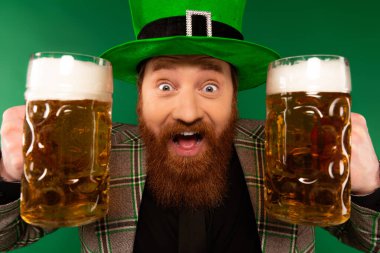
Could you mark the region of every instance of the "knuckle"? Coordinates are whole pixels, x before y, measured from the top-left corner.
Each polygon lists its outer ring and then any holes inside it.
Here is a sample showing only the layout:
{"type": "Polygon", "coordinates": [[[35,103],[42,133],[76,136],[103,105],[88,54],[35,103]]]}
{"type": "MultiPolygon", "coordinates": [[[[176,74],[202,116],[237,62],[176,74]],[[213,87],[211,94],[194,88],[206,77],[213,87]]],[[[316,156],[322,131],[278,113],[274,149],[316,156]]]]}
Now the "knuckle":
{"type": "Polygon", "coordinates": [[[0,135],[1,133],[2,138],[12,138],[11,136],[15,135],[18,136],[22,136],[23,128],[23,124],[22,122],[8,121],[4,120],[2,123],[0,130],[0,135]]]}
{"type": "Polygon", "coordinates": [[[18,180],[20,179],[23,172],[24,160],[22,156],[23,155],[16,154],[12,153],[14,154],[9,154],[7,159],[4,159],[3,164],[4,164],[3,171],[1,171],[2,176],[6,178],[14,180],[18,180]]]}
{"type": "Polygon", "coordinates": [[[366,125],[366,120],[364,116],[360,114],[356,113],[352,113],[352,121],[361,125],[366,125]]]}
{"type": "Polygon", "coordinates": [[[14,155],[13,160],[12,158],[12,163],[11,163],[13,168],[15,168],[15,171],[21,171],[23,166],[24,162],[22,155],[18,154],[19,155],[14,155]]]}
{"type": "Polygon", "coordinates": [[[3,112],[3,119],[4,121],[8,121],[16,119],[23,119],[25,115],[25,105],[21,105],[17,106],[11,107],[7,109],[3,112]]]}
{"type": "Polygon", "coordinates": [[[23,161],[22,152],[22,139],[8,138],[2,138],[1,143],[1,147],[3,155],[3,159],[6,160],[8,159],[11,163],[15,163],[12,161],[23,161]]]}

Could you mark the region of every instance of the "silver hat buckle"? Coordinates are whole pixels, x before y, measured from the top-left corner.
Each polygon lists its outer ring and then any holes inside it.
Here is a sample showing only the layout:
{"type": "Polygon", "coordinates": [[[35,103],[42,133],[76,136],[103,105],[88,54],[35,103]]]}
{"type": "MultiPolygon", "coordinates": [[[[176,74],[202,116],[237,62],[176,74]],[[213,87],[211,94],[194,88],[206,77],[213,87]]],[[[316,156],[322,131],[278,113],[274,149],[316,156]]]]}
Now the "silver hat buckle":
{"type": "Polygon", "coordinates": [[[199,16],[204,16],[206,19],[206,27],[207,37],[212,37],[212,27],[211,16],[211,12],[203,11],[186,10],[186,36],[192,36],[192,16],[196,15],[199,16]]]}

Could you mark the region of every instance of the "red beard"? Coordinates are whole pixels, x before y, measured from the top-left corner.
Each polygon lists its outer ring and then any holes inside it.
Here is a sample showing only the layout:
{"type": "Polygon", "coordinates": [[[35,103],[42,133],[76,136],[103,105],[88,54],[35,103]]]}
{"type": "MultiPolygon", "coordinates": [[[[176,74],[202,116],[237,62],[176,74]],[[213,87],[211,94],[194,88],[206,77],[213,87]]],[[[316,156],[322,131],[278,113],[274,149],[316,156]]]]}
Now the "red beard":
{"type": "Polygon", "coordinates": [[[233,106],[233,111],[230,119],[226,127],[219,136],[216,136],[214,128],[210,125],[204,122],[199,122],[189,125],[179,122],[163,126],[158,137],[148,127],[142,117],[139,117],[140,121],[139,125],[141,134],[146,146],[147,162],[147,185],[153,193],[153,196],[159,205],[166,207],[188,208],[195,209],[212,208],[218,206],[222,201],[225,195],[227,188],[227,172],[233,148],[234,128],[237,116],[237,111],[235,106],[233,106]],[[195,132],[200,133],[203,143],[207,147],[200,154],[193,156],[180,156],[168,150],[168,143],[173,141],[174,136],[182,132],[195,132]]]}

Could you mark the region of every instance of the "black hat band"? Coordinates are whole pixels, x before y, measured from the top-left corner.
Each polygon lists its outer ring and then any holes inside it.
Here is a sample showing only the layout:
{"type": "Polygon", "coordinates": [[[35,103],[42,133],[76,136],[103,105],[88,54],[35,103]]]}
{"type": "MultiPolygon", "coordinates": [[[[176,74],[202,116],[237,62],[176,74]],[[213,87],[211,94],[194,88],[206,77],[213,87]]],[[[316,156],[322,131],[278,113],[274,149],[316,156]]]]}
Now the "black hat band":
{"type": "MultiPolygon", "coordinates": [[[[137,37],[137,39],[146,39],[167,37],[178,36],[184,36],[188,35],[187,27],[188,23],[185,16],[177,16],[175,17],[171,17],[159,19],[152,22],[144,26],[137,37]]],[[[212,31],[212,37],[221,37],[242,40],[244,39],[242,34],[239,31],[232,27],[223,23],[216,21],[211,21],[212,31]]],[[[207,17],[200,15],[193,15],[191,18],[192,25],[191,28],[191,36],[208,36],[207,17]]]]}

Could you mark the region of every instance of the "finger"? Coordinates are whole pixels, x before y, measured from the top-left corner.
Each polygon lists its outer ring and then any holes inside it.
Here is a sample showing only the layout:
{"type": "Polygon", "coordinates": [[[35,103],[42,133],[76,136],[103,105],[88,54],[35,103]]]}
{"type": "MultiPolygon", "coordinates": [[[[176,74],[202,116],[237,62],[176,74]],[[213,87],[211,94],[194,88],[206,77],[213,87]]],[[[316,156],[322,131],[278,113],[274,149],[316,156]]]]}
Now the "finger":
{"type": "Polygon", "coordinates": [[[6,153],[11,152],[13,151],[14,147],[19,147],[17,148],[21,149],[22,142],[23,124],[23,120],[19,119],[15,120],[16,119],[9,121],[10,120],[3,121],[3,123],[1,127],[1,146],[3,151],[6,151],[6,153]]]}
{"type": "Polygon", "coordinates": [[[3,121],[10,121],[20,119],[24,119],[25,115],[25,105],[18,105],[20,106],[15,106],[8,109],[3,112],[3,121]]]}
{"type": "Polygon", "coordinates": [[[356,113],[352,113],[351,118],[351,132],[352,130],[351,136],[352,140],[352,144],[360,143],[364,141],[368,138],[369,138],[368,128],[367,126],[366,119],[361,115],[356,113]]]}
{"type": "Polygon", "coordinates": [[[21,178],[23,166],[22,143],[23,124],[25,113],[25,106],[21,105],[23,106],[18,106],[7,109],[3,114],[3,120],[0,131],[1,135],[2,164],[3,166],[1,173],[1,175],[5,180],[10,181],[18,180],[21,178]]]}
{"type": "Polygon", "coordinates": [[[365,117],[363,115],[356,113],[351,113],[351,122],[353,126],[359,126],[367,128],[367,125],[365,117]]]}

